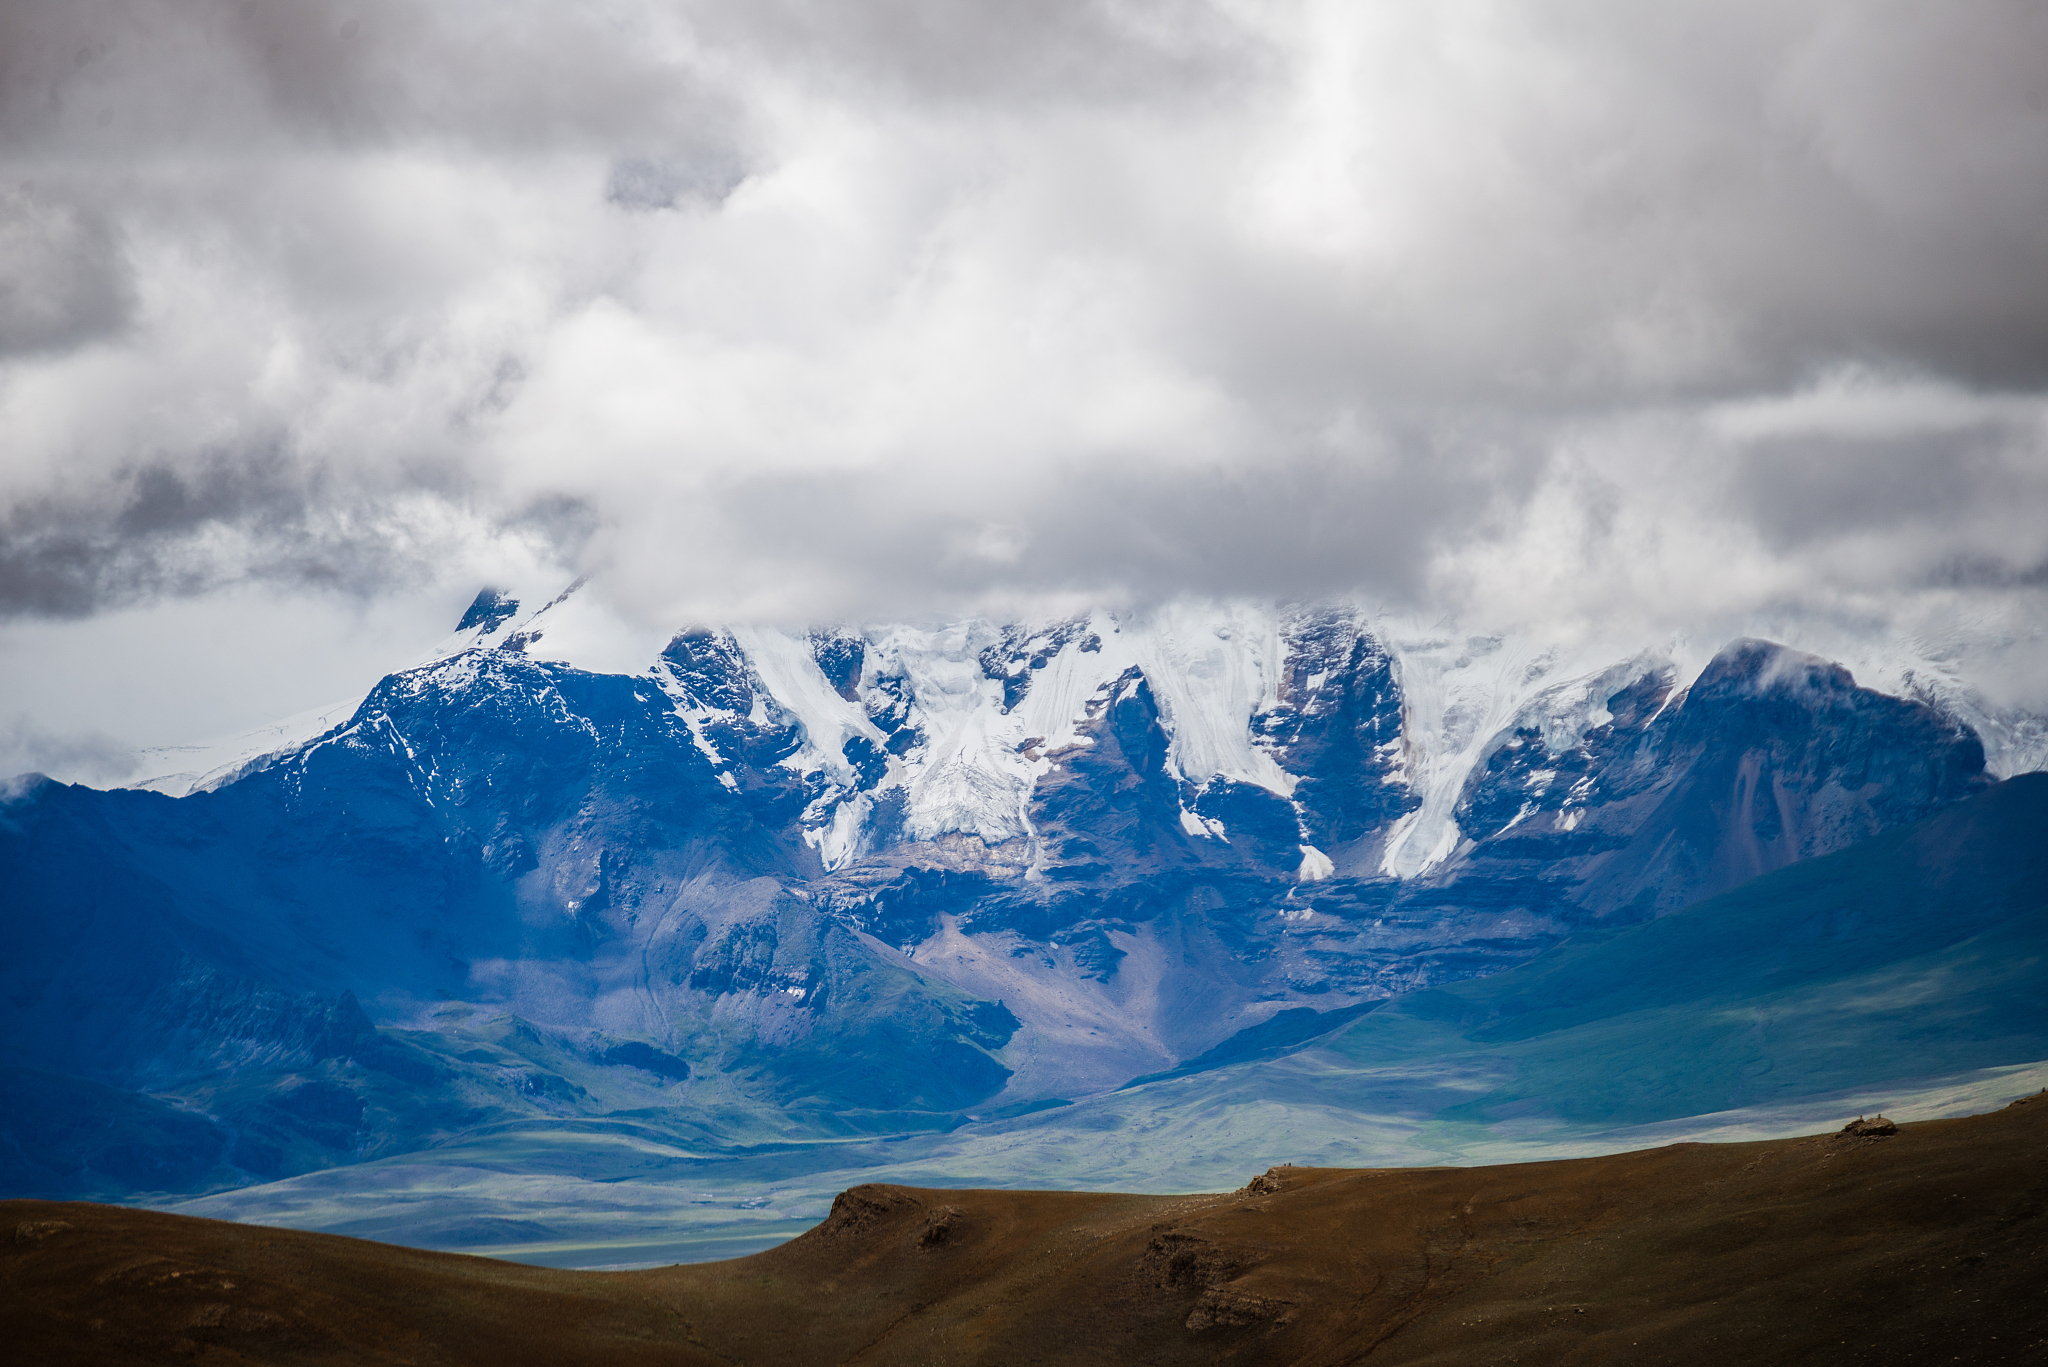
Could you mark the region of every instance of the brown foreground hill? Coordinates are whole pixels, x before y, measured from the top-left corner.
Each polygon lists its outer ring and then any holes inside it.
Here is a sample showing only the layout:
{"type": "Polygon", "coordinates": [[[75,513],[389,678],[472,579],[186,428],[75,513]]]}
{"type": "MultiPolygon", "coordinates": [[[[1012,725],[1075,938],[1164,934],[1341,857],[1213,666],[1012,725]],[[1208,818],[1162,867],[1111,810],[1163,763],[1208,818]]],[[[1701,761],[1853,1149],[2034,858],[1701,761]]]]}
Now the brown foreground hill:
{"type": "Polygon", "coordinates": [[[1236,1193],[1179,1197],[861,1186],[840,1196],[827,1223],[775,1250],[735,1261],[618,1273],[572,1272],[93,1204],[5,1201],[0,1221],[0,1342],[15,1363],[822,1364],[1615,1364],[2048,1363],[2048,1094],[1984,1116],[1749,1144],[1686,1144],[1608,1157],[1490,1167],[1392,1170],[1276,1169],[1236,1193]]]}

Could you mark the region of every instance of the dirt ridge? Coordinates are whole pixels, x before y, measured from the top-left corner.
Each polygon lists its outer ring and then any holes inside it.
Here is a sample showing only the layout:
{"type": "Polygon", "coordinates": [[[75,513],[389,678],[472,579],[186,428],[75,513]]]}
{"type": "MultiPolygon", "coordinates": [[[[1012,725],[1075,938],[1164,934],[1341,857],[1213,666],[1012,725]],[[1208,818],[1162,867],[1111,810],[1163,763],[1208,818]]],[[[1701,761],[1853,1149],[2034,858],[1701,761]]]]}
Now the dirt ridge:
{"type": "Polygon", "coordinates": [[[1347,1364],[1616,1363],[2040,1363],[2048,1353],[2048,1092],[1980,1117],[1904,1124],[1860,1116],[1832,1134],[1748,1144],[1685,1144],[1603,1157],[1472,1169],[1270,1169],[1234,1192],[1175,1197],[1059,1192],[926,1190],[872,1183],[842,1193],[825,1223],[786,1245],[746,1259],[624,1273],[569,1272],[112,1206],[38,1201],[0,1202],[0,1338],[35,1363],[799,1364],[1347,1364]]]}

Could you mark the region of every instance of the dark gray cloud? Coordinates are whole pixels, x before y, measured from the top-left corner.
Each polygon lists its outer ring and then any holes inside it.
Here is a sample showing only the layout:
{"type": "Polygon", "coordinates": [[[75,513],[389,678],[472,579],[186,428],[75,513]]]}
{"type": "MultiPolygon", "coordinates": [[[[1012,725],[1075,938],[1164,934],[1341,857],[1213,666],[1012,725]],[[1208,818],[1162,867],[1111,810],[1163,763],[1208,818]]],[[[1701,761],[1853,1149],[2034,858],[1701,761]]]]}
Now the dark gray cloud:
{"type": "Polygon", "coordinates": [[[297,468],[275,451],[237,458],[219,454],[183,468],[161,463],[138,465],[66,498],[52,495],[15,504],[0,531],[0,612],[74,616],[163,594],[188,595],[205,592],[246,577],[342,587],[369,593],[417,569],[421,550],[338,498],[322,474],[297,468]]]}
{"type": "Polygon", "coordinates": [[[397,501],[389,487],[360,487],[346,475],[304,463],[275,447],[238,453],[213,453],[191,461],[138,464],[73,492],[17,502],[0,525],[0,616],[76,617],[166,596],[193,596],[248,582],[366,598],[432,580],[445,556],[465,550],[479,535],[525,538],[563,559],[573,558],[594,530],[590,509],[568,496],[545,497],[479,527],[462,489],[448,487],[432,467],[410,487],[411,507],[397,501]]]}

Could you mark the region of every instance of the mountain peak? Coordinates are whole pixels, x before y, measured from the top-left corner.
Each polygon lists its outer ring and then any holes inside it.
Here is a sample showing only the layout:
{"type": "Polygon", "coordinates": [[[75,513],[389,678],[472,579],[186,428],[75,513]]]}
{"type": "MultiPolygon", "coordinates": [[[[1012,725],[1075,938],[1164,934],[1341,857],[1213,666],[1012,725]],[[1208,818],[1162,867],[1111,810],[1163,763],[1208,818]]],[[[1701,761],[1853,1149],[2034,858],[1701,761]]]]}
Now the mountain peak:
{"type": "Polygon", "coordinates": [[[482,627],[486,632],[494,630],[517,612],[520,606],[519,601],[504,590],[493,587],[485,587],[479,591],[455,628],[458,633],[482,627]]]}
{"type": "Polygon", "coordinates": [[[1737,691],[1754,694],[1838,694],[1856,689],[1853,674],[1842,666],[1818,656],[1759,638],[1740,638],[1721,648],[1692,687],[1695,695],[1737,691]]]}

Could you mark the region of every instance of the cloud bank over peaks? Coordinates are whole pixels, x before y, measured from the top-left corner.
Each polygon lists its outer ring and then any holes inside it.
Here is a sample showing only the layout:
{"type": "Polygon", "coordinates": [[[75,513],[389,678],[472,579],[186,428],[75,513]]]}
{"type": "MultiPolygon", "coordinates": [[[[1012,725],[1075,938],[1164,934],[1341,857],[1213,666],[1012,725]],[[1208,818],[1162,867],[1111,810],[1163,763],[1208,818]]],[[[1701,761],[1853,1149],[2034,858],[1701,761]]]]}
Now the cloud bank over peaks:
{"type": "Polygon", "coordinates": [[[597,574],[621,610],[646,622],[918,616],[1027,604],[1346,595],[1556,636],[1822,621],[1848,636],[1965,632],[2023,654],[2038,637],[2048,560],[2048,11],[2013,0],[1944,7],[1888,3],[1501,6],[1073,0],[1032,8],[925,0],[453,4],[0,4],[0,613],[17,624],[248,590],[326,601],[458,596],[513,563],[597,574]]]}

